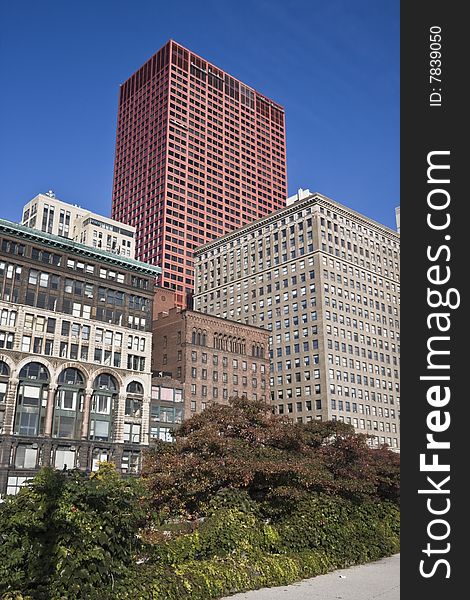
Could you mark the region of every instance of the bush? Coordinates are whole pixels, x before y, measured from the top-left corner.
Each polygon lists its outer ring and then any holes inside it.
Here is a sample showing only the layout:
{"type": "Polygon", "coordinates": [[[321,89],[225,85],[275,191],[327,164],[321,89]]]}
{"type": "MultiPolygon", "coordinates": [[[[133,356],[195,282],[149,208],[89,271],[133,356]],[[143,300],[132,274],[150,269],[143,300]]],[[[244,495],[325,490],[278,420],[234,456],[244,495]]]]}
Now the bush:
{"type": "Polygon", "coordinates": [[[323,422],[300,424],[271,413],[267,404],[235,398],[230,406],[214,406],[182,424],[175,444],[157,444],[146,460],[144,481],[120,478],[112,466],[106,463],[90,477],[78,472],[61,473],[44,468],[32,483],[0,506],[0,590],[3,600],[204,600],[259,587],[285,584],[337,568],[372,560],[398,551],[399,538],[398,503],[399,485],[398,456],[386,449],[370,450],[364,437],[343,423],[323,422]]]}
{"type": "Polygon", "coordinates": [[[399,510],[394,504],[373,502],[357,504],[344,499],[319,495],[298,505],[292,514],[273,524],[267,524],[252,513],[225,508],[205,519],[196,531],[156,547],[149,562],[135,569],[129,574],[130,580],[122,583],[115,590],[117,600],[145,600],[205,600],[247,590],[291,583],[306,577],[311,577],[336,569],[376,559],[397,552],[399,548],[399,510]]]}
{"type": "Polygon", "coordinates": [[[8,498],[0,508],[0,593],[18,590],[36,600],[74,599],[102,600],[113,598],[112,587],[115,581],[125,575],[127,567],[133,563],[141,544],[137,534],[144,521],[145,514],[139,505],[143,489],[137,480],[121,479],[110,464],[103,464],[98,471],[89,477],[79,472],[63,473],[44,468],[29,486],[22,488],[17,496],[8,498]]]}
{"type": "Polygon", "coordinates": [[[277,525],[281,542],[281,550],[288,552],[299,552],[311,549],[323,549],[331,556],[337,558],[341,565],[355,564],[372,560],[398,551],[399,545],[398,531],[399,527],[399,511],[393,503],[368,502],[356,503],[342,499],[320,495],[315,498],[296,507],[291,514],[280,521],[277,525]]]}

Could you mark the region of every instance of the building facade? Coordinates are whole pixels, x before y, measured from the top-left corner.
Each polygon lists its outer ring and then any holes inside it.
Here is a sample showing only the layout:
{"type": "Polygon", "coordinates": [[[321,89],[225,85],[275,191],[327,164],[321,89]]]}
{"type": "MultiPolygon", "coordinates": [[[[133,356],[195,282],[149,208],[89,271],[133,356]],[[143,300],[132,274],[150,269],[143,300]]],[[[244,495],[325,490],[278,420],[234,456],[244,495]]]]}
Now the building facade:
{"type": "Polygon", "coordinates": [[[193,291],[194,276],[193,251],[199,245],[259,218],[285,205],[287,190],[284,111],[281,106],[178,44],[171,40],[162,48],[120,87],[116,143],[112,211],[113,218],[137,227],[137,257],[146,262],[159,265],[164,269],[159,284],[175,290],[178,306],[185,306],[193,291]]]}
{"type": "Polygon", "coordinates": [[[153,370],[171,373],[171,377],[183,383],[185,400],[184,407],[184,419],[203,410],[212,402],[227,403],[230,397],[244,395],[248,398],[269,401],[269,368],[268,345],[269,333],[260,328],[223,319],[202,313],[176,307],[159,314],[153,323],[154,339],[159,341],[153,346],[153,370]]]}
{"type": "Polygon", "coordinates": [[[195,252],[196,274],[195,309],[267,329],[270,335],[271,382],[271,399],[277,413],[288,414],[296,421],[337,419],[351,424],[360,432],[374,435],[376,444],[388,443],[392,448],[399,448],[399,354],[400,346],[399,297],[400,290],[399,267],[400,238],[396,232],[315,192],[258,221],[207,244],[195,252]]]}
{"type": "Polygon", "coordinates": [[[168,376],[154,376],[152,379],[152,386],[149,423],[150,431],[150,442],[157,440],[169,442],[173,441],[173,433],[178,426],[182,423],[184,412],[184,391],[182,383],[168,376]]]}
{"type": "Polygon", "coordinates": [[[135,227],[121,223],[112,219],[91,212],[76,205],[69,204],[55,198],[51,191],[46,194],[39,194],[25,205],[23,209],[21,224],[48,233],[73,240],[83,244],[115,254],[135,259],[135,227]]]}
{"type": "Polygon", "coordinates": [[[0,494],[13,493],[41,466],[51,465],[56,468],[96,469],[99,461],[113,460],[122,473],[135,473],[139,471],[141,447],[148,445],[150,434],[152,315],[154,283],[159,272],[158,268],[0,219],[0,494]]]}

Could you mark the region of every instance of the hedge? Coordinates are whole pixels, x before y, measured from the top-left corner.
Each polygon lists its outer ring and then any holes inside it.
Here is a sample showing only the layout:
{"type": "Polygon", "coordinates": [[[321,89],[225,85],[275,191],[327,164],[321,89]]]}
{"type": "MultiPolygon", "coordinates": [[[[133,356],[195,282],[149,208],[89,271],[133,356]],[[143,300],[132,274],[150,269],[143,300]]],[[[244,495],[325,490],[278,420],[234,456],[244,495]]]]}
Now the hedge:
{"type": "MultiPolygon", "coordinates": [[[[378,559],[399,552],[399,511],[396,505],[386,502],[363,502],[359,504],[335,497],[318,495],[295,506],[290,514],[270,524],[248,509],[221,507],[209,516],[191,533],[148,546],[143,564],[136,564],[121,575],[108,573],[107,581],[112,580],[114,584],[96,588],[91,596],[77,588],[60,593],[51,585],[49,600],[90,600],[96,598],[104,600],[208,600],[257,588],[284,585],[333,570],[378,559]]],[[[11,592],[2,596],[2,600],[35,600],[34,591],[29,598],[11,592]]]]}
{"type": "Polygon", "coordinates": [[[266,587],[283,585],[338,569],[378,559],[399,552],[399,511],[395,504],[370,502],[358,504],[326,496],[319,496],[298,506],[291,515],[274,525],[261,522],[252,515],[244,513],[237,509],[223,509],[203,523],[199,529],[193,533],[157,546],[149,561],[135,569],[114,591],[115,600],[208,600],[239,592],[266,587]]]}

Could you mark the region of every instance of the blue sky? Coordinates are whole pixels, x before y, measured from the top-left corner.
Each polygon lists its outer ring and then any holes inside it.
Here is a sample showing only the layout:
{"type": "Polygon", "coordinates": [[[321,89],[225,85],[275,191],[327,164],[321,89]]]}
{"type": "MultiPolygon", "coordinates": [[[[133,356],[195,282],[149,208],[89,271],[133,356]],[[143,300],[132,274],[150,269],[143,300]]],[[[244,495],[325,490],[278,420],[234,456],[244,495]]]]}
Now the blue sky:
{"type": "Polygon", "coordinates": [[[399,0],[243,0],[233,1],[213,0],[163,2],[159,0],[80,0],[76,2],[65,0],[1,2],[0,23],[0,63],[2,86],[0,97],[0,144],[1,186],[0,217],[19,221],[22,205],[38,193],[53,189],[59,198],[109,216],[110,212],[118,89],[121,84],[171,37],[284,106],[286,110],[289,194],[301,187],[322,193],[395,229],[394,209],[399,203],[399,0]]]}

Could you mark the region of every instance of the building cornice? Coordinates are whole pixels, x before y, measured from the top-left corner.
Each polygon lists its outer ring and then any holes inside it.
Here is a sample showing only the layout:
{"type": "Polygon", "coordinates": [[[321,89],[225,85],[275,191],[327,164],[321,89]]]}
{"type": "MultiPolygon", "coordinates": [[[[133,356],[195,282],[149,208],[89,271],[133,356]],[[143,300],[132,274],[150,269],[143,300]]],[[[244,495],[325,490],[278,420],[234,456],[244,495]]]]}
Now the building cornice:
{"type": "Polygon", "coordinates": [[[104,264],[108,264],[141,274],[156,277],[161,274],[161,268],[156,266],[132,259],[123,257],[109,253],[103,250],[82,244],[69,239],[50,234],[2,219],[0,219],[0,232],[37,243],[46,244],[51,247],[95,260],[104,264]]]}
{"type": "Polygon", "coordinates": [[[267,330],[257,326],[240,322],[209,314],[201,311],[185,310],[186,317],[189,321],[192,318],[200,322],[210,324],[219,323],[217,322],[223,323],[223,328],[228,326],[236,330],[242,330],[247,328],[264,336],[269,336],[269,332],[267,330]]]}
{"type": "Polygon", "coordinates": [[[261,228],[271,224],[286,216],[293,214],[306,208],[310,208],[313,204],[324,207],[337,213],[346,218],[353,218],[363,226],[373,229],[381,234],[391,238],[398,243],[401,237],[396,231],[365,216],[317,192],[316,192],[303,199],[276,211],[269,215],[215,239],[201,246],[194,250],[194,255],[196,258],[203,253],[216,247],[221,246],[243,235],[251,233],[261,228]]]}

